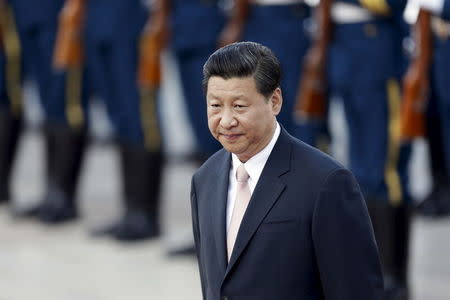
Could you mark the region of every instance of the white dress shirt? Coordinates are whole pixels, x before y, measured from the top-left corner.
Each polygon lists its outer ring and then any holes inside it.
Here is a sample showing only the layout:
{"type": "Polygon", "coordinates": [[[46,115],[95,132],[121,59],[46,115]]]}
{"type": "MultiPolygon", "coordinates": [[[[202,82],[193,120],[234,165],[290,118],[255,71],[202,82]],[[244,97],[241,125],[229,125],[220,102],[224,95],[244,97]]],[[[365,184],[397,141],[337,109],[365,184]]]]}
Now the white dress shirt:
{"type": "MultiPolygon", "coordinates": [[[[279,136],[281,131],[280,126],[277,121],[275,131],[273,136],[271,140],[267,146],[262,150],[247,161],[244,166],[249,176],[248,183],[252,195],[263,169],[276,142],[279,136]]],[[[226,225],[227,233],[230,224],[236,196],[237,190],[236,172],[238,167],[242,163],[236,155],[232,153],[232,167],[230,168],[228,194],[227,204],[226,219],[226,225]]]]}

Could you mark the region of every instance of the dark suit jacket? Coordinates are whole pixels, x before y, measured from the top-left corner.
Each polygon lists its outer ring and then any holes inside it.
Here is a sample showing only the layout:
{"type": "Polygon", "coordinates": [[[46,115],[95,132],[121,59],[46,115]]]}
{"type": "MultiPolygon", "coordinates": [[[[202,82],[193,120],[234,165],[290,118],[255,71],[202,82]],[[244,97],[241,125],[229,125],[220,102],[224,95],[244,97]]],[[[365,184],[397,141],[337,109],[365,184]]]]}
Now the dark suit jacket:
{"type": "Polygon", "coordinates": [[[209,300],[227,299],[236,300],[295,300],[322,299],[362,300],[379,299],[383,284],[376,244],[366,207],[358,186],[352,174],[330,157],[294,138],[283,129],[280,136],[262,172],[242,221],[231,258],[227,264],[225,219],[231,154],[223,149],[217,152],[197,171],[192,180],[191,199],[194,235],[199,261],[203,298],[209,300]]]}

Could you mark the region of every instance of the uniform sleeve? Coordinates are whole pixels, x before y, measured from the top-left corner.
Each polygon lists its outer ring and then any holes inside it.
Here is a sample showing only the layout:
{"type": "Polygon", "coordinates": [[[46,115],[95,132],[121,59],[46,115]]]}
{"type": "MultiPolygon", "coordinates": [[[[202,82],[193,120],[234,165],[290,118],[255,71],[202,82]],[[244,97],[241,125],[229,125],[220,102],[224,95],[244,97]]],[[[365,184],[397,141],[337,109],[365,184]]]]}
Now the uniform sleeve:
{"type": "Polygon", "coordinates": [[[370,220],[365,203],[358,186],[352,174],[344,169],[339,169],[328,176],[318,197],[314,210],[312,225],[313,242],[321,281],[325,299],[368,300],[380,300],[383,287],[383,282],[377,248],[370,220]]]}
{"type": "Polygon", "coordinates": [[[204,274],[205,271],[203,266],[203,262],[204,258],[201,252],[201,243],[199,226],[198,217],[198,211],[196,195],[195,189],[194,176],[191,181],[191,191],[190,195],[191,201],[191,208],[192,220],[193,232],[198,263],[200,276],[203,299],[206,299],[206,278],[204,274]]]}

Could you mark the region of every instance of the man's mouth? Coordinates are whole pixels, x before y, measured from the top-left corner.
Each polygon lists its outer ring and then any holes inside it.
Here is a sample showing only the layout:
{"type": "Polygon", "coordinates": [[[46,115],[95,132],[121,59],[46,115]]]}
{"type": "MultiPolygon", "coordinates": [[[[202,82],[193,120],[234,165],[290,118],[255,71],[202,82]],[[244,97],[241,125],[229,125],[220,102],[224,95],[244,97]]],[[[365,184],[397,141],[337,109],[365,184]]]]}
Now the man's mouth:
{"type": "Polygon", "coordinates": [[[242,134],[232,133],[220,133],[219,135],[223,137],[225,140],[229,141],[233,141],[237,139],[241,136],[242,136],[242,134]]]}

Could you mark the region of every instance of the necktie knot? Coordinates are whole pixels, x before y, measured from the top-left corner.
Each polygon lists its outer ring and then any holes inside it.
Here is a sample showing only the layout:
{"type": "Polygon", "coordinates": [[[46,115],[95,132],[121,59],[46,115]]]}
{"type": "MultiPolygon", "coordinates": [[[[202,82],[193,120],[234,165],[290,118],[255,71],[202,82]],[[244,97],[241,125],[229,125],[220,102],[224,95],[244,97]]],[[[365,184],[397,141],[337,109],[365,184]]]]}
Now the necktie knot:
{"type": "Polygon", "coordinates": [[[249,175],[245,169],[244,164],[241,164],[237,169],[236,176],[237,182],[242,183],[246,183],[248,181],[249,177],[249,175]]]}

